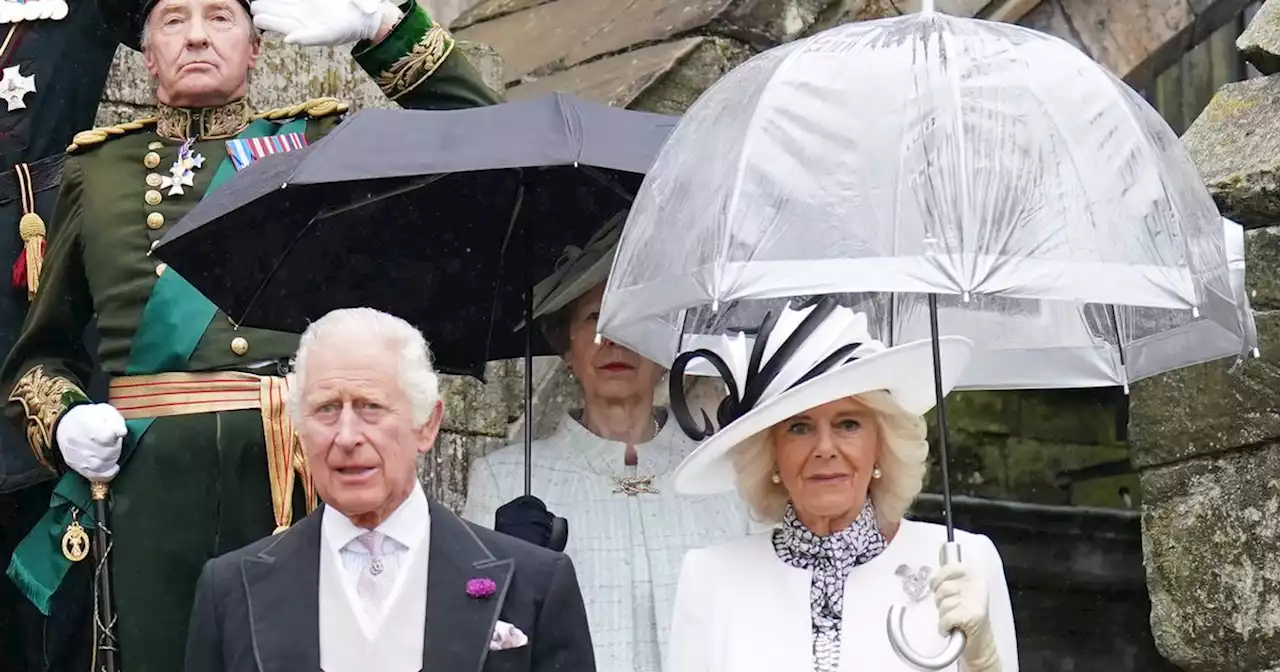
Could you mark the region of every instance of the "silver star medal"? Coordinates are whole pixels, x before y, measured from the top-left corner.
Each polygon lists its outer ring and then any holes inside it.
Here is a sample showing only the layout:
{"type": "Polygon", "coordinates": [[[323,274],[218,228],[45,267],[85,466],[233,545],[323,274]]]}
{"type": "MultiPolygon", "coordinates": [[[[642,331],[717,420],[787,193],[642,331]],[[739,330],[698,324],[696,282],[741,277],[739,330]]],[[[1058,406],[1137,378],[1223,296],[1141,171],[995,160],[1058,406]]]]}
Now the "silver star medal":
{"type": "Polygon", "coordinates": [[[8,111],[26,108],[25,96],[36,91],[35,79],[33,75],[24,76],[19,73],[19,66],[12,66],[3,69],[3,75],[0,79],[0,97],[6,101],[8,111]]]}
{"type": "Polygon", "coordinates": [[[906,564],[898,566],[894,573],[902,580],[904,591],[913,602],[920,602],[930,593],[929,581],[932,570],[927,566],[922,566],[913,571],[906,564]]]}
{"type": "Polygon", "coordinates": [[[183,186],[194,187],[194,169],[202,167],[205,159],[198,153],[194,153],[190,150],[194,140],[187,140],[179,149],[178,157],[170,168],[169,175],[162,178],[161,187],[169,189],[168,196],[184,194],[183,186]]]}

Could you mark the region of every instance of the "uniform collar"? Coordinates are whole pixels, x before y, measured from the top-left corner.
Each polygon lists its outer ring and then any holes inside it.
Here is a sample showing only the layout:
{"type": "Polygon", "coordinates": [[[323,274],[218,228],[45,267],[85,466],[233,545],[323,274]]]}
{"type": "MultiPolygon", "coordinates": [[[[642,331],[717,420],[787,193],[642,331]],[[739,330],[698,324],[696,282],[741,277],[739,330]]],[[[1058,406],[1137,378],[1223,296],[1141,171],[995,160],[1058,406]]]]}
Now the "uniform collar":
{"type": "Polygon", "coordinates": [[[252,109],[247,100],[241,99],[220,106],[191,108],[172,107],[164,104],[159,105],[157,111],[157,134],[175,140],[228,138],[237,134],[250,123],[252,115],[252,109]]]}
{"type": "MultiPolygon", "coordinates": [[[[429,506],[421,487],[414,487],[409,496],[375,529],[405,548],[413,549],[425,542],[429,532],[429,506]]],[[[323,533],[332,548],[340,550],[368,530],[355,525],[344,515],[330,506],[325,506],[323,514],[323,533]]]]}

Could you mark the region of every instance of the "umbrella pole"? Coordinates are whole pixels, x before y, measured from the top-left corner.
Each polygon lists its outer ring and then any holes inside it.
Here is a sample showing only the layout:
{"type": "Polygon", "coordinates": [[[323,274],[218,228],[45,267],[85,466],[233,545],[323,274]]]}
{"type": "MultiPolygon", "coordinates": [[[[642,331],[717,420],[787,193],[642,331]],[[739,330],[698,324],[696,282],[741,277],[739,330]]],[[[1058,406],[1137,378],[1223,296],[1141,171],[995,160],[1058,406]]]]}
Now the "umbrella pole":
{"type": "Polygon", "coordinates": [[[94,636],[93,672],[116,672],[118,668],[117,652],[114,631],[115,619],[109,560],[110,541],[107,522],[108,512],[108,484],[95,482],[91,484],[91,494],[97,523],[93,539],[94,555],[97,562],[95,572],[94,636]]]}
{"type": "Polygon", "coordinates": [[[531,495],[531,478],[533,427],[533,386],[532,379],[533,357],[533,298],[532,294],[533,288],[530,269],[532,246],[530,238],[532,233],[526,221],[522,237],[524,249],[523,279],[525,290],[525,306],[524,311],[525,333],[524,380],[525,385],[524,406],[524,495],[531,495]]]}
{"type": "MultiPolygon", "coordinates": [[[[938,418],[941,474],[943,481],[944,512],[947,535],[947,541],[940,551],[940,565],[956,564],[961,561],[960,547],[955,541],[948,465],[947,430],[946,412],[941,370],[940,338],[937,313],[937,294],[930,294],[928,298],[933,362],[938,418]]],[[[905,632],[906,607],[898,603],[890,607],[886,618],[887,633],[892,647],[901,658],[921,669],[930,670],[941,670],[951,667],[963,653],[966,643],[966,636],[959,628],[948,633],[947,645],[940,653],[930,656],[919,653],[907,640],[905,632]]]]}
{"type": "Polygon", "coordinates": [[[952,496],[949,476],[948,433],[947,416],[942,379],[940,345],[940,338],[937,309],[937,295],[931,293],[928,298],[931,339],[939,436],[939,459],[942,479],[944,514],[948,543],[954,542],[954,529],[952,511],[952,496]]]}

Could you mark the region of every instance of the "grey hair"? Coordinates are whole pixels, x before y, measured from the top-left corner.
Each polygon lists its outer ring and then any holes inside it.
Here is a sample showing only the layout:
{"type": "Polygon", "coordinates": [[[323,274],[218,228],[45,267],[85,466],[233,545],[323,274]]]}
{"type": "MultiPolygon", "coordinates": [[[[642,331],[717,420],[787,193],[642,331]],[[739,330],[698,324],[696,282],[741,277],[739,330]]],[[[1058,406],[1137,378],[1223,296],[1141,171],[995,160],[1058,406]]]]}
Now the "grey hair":
{"type": "Polygon", "coordinates": [[[419,330],[401,318],[370,308],[349,308],[331,311],[310,325],[302,335],[293,362],[288,399],[288,408],[294,422],[300,424],[304,418],[302,397],[306,382],[307,361],[312,350],[322,343],[338,347],[357,342],[382,342],[387,347],[396,351],[400,358],[397,368],[399,383],[410,403],[411,415],[415,426],[422,426],[430,420],[439,400],[439,378],[433,366],[431,353],[428,344],[419,330]]]}
{"type": "MultiPolygon", "coordinates": [[[[871,480],[869,494],[882,529],[902,520],[910,506],[923,487],[928,453],[927,426],[924,418],[904,411],[890,394],[884,391],[873,391],[853,397],[873,411],[880,441],[877,452],[877,463],[882,473],[880,478],[871,480]]],[[[754,516],[761,522],[776,523],[781,521],[790,497],[784,485],[773,483],[772,478],[775,468],[771,432],[767,429],[756,434],[734,448],[731,457],[737,476],[737,486],[740,496],[750,507],[754,516]]]]}

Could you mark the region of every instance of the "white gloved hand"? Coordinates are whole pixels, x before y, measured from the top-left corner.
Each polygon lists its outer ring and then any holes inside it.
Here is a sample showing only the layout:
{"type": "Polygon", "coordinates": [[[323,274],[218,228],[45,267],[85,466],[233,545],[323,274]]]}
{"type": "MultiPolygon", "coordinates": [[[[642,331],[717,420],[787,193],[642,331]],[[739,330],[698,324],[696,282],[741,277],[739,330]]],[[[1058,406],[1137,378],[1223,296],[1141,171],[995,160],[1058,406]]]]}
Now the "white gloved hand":
{"type": "Polygon", "coordinates": [[[940,632],[945,636],[955,629],[963,630],[967,640],[962,657],[969,672],[999,672],[1001,664],[989,616],[989,598],[986,584],[979,572],[971,571],[970,567],[964,564],[943,565],[931,582],[939,615],[940,632]]]}
{"type": "Polygon", "coordinates": [[[118,462],[121,454],[123,440],[127,433],[125,420],[117,410],[108,404],[80,404],[67,411],[57,424],[56,440],[64,461],[72,470],[91,481],[106,482],[114,478],[119,470],[118,462]]]}
{"type": "Polygon", "coordinates": [[[334,46],[376,38],[385,16],[398,20],[401,11],[391,2],[381,0],[252,0],[249,7],[257,29],[282,34],[286,43],[307,46],[334,46]]]}

